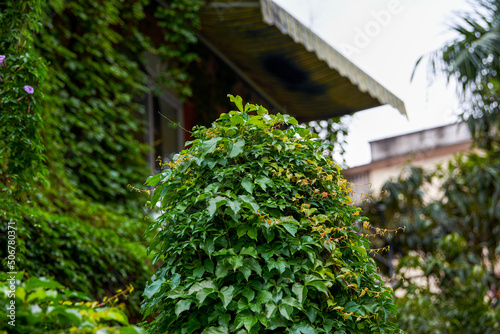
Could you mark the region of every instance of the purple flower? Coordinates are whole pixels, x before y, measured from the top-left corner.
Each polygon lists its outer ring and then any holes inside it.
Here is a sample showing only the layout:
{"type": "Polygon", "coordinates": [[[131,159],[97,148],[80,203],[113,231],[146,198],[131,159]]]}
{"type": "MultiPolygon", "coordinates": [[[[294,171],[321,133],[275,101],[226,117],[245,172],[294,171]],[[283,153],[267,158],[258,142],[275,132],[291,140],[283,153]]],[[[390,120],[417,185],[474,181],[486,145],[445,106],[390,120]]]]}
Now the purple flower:
{"type": "Polygon", "coordinates": [[[0,55],[0,66],[4,67],[2,66],[4,66],[3,63],[3,62],[6,57],[4,55],[0,55]]]}
{"type": "Polygon", "coordinates": [[[34,92],[34,91],[33,87],[29,86],[30,85],[26,85],[23,87],[26,92],[26,93],[31,94],[35,93],[34,92]]]}

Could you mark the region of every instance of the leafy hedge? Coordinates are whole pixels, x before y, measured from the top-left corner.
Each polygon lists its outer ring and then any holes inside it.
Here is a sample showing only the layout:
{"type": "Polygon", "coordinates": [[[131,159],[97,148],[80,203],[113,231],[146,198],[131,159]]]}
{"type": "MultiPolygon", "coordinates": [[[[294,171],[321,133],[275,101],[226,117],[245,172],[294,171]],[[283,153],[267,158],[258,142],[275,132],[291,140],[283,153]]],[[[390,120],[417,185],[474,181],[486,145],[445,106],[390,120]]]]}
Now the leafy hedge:
{"type": "Polygon", "coordinates": [[[0,273],[0,301],[5,307],[0,308],[0,316],[2,320],[0,324],[0,334],[32,333],[37,334],[73,333],[84,334],[96,333],[131,334],[142,334],[144,330],[136,326],[130,325],[127,317],[123,312],[123,304],[117,304],[117,298],[133,291],[132,286],[112,297],[115,297],[102,302],[93,301],[83,293],[66,288],[54,280],[44,277],[23,277],[23,273],[13,276],[0,273]]]}
{"type": "Polygon", "coordinates": [[[157,314],[148,328],[149,333],[230,333],[263,333],[269,331],[295,333],[391,333],[401,332],[387,318],[397,311],[393,304],[393,291],[383,284],[373,260],[368,256],[369,242],[358,234],[359,209],[351,205],[346,180],[342,178],[339,167],[323,152],[327,149],[309,133],[309,129],[299,128],[295,119],[287,115],[270,115],[264,107],[249,104],[243,105],[240,97],[230,97],[240,111],[223,114],[210,128],[198,127],[192,135],[196,139],[169,164],[167,169],[149,179],[148,184],[156,186],[150,205],[160,207],[164,212],[149,228],[148,233],[155,235],[150,249],[158,249],[153,261],[163,262],[146,289],[143,307],[146,316],[157,314]]]}
{"type": "MultiPolygon", "coordinates": [[[[55,213],[48,213],[38,207],[24,213],[24,220],[16,226],[17,230],[17,252],[18,268],[36,277],[47,276],[53,276],[64,285],[83,292],[87,295],[101,298],[112,295],[116,291],[124,288],[130,283],[141,292],[151,272],[150,263],[147,259],[145,249],[140,240],[139,236],[132,240],[122,235],[129,235],[126,230],[117,233],[113,228],[91,224],[91,219],[84,216],[72,217],[55,213]]],[[[130,297],[128,313],[134,321],[138,320],[140,300],[140,292],[130,297]]],[[[0,227],[0,236],[3,240],[7,240],[7,225],[3,223],[0,227]]],[[[103,221],[112,222],[113,217],[106,217],[105,208],[93,213],[102,215],[103,221]]],[[[7,250],[2,248],[2,253],[7,250]]]]}

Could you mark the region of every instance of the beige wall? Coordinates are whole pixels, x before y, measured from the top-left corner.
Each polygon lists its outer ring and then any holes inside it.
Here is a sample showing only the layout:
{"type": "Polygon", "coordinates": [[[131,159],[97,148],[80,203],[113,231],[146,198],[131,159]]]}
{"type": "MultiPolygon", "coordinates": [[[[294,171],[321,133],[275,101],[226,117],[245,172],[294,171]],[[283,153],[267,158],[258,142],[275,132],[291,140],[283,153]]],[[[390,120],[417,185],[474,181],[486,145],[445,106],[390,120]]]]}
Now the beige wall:
{"type": "Polygon", "coordinates": [[[372,189],[375,191],[380,191],[385,182],[391,179],[397,178],[401,173],[405,167],[409,165],[423,168],[427,170],[431,170],[435,169],[438,164],[444,164],[453,159],[454,155],[453,153],[450,153],[440,156],[431,157],[418,160],[410,160],[404,163],[380,168],[376,168],[370,171],[370,180],[372,184],[372,189]]]}
{"type": "MultiPolygon", "coordinates": [[[[358,205],[362,193],[370,193],[377,196],[385,183],[391,179],[397,178],[403,171],[406,166],[412,166],[424,168],[426,170],[434,170],[438,164],[446,165],[448,161],[452,160],[456,154],[470,150],[470,143],[464,143],[442,148],[407,155],[374,162],[369,164],[344,170],[345,177],[351,182],[353,182],[353,198],[358,205]]],[[[439,184],[435,184],[426,190],[428,200],[440,197],[439,184]]]]}

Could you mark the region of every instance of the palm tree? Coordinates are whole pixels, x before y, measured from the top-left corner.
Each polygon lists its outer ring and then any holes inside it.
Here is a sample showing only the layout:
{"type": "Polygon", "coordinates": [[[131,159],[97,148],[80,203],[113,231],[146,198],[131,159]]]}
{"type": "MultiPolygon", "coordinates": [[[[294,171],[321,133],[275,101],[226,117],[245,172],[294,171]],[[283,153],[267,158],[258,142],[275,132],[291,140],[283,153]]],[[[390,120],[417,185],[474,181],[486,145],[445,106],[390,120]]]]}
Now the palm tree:
{"type": "Polygon", "coordinates": [[[466,14],[462,17],[464,22],[453,27],[460,37],[449,45],[447,45],[441,50],[442,60],[445,66],[445,73],[448,73],[449,78],[454,77],[461,85],[463,90],[482,90],[480,86],[497,79],[500,72],[500,0],[489,0],[485,1],[477,1],[477,6],[474,14],[466,14]]]}
{"type": "MultiPolygon", "coordinates": [[[[461,118],[468,121],[472,134],[478,146],[487,150],[499,150],[500,130],[500,0],[475,0],[473,13],[460,13],[460,22],[453,24],[452,29],[459,34],[457,38],[434,53],[428,55],[432,73],[443,73],[447,76],[448,82],[455,81],[459,88],[459,94],[464,100],[464,111],[461,118]]],[[[426,57],[421,57],[414,68],[416,69],[421,61],[426,57]]]]}
{"type": "Polygon", "coordinates": [[[459,13],[460,22],[455,24],[450,28],[458,33],[458,37],[435,52],[429,55],[421,57],[416,64],[415,70],[423,59],[429,57],[431,68],[434,75],[438,72],[445,73],[449,80],[456,80],[462,90],[469,93],[477,90],[479,86],[489,82],[493,79],[497,79],[500,72],[500,0],[475,0],[473,13],[459,13]]]}

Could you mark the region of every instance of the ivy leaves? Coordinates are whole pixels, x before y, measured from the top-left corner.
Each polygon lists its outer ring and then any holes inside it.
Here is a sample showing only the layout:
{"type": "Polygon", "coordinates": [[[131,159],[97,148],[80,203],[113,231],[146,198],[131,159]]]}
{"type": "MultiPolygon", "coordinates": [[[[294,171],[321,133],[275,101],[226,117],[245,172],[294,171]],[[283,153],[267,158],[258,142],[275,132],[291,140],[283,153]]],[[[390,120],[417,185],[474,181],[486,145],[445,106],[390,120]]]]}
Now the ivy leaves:
{"type": "Polygon", "coordinates": [[[270,330],[290,331],[294,333],[328,333],[333,328],[342,333],[359,333],[368,328],[372,331],[398,332],[396,327],[387,320],[392,306],[392,290],[381,285],[372,260],[366,254],[367,242],[356,234],[353,224],[359,217],[358,209],[350,206],[346,182],[340,177],[338,166],[322,153],[324,149],[308,130],[298,127],[295,119],[286,115],[270,115],[263,107],[242,103],[241,98],[229,96],[239,110],[224,114],[209,128],[197,127],[189,147],[178,154],[161,175],[150,178],[147,183],[156,186],[151,202],[152,206],[160,205],[164,212],[148,231],[158,231],[155,237],[157,257],[162,257],[163,263],[154,280],[165,280],[154,296],[149,289],[142,306],[145,314],[159,313],[148,329],[151,333],[166,329],[174,333],[192,333],[198,330],[204,333],[258,333],[270,330]],[[360,305],[375,305],[369,313],[360,305]],[[175,287],[170,283],[175,275],[179,276],[175,287]]]}
{"type": "Polygon", "coordinates": [[[236,216],[240,211],[242,207],[250,208],[255,213],[257,213],[259,209],[258,205],[253,197],[249,195],[240,195],[235,200],[231,200],[221,196],[217,196],[208,200],[208,205],[207,209],[211,218],[216,213],[217,209],[224,205],[232,211],[232,215],[236,216]]]}
{"type": "Polygon", "coordinates": [[[16,212],[10,203],[2,203],[11,198],[19,199],[20,193],[26,193],[32,188],[34,180],[43,176],[47,172],[44,163],[46,159],[44,152],[45,148],[40,131],[44,126],[44,121],[41,115],[41,99],[42,95],[39,88],[45,77],[47,69],[43,61],[37,57],[34,47],[33,33],[37,31],[40,24],[38,15],[42,5],[38,0],[27,5],[17,1],[7,1],[3,4],[0,16],[6,30],[0,36],[0,97],[0,158],[1,163],[0,170],[0,192],[5,200],[0,200],[0,207],[5,207],[6,212],[16,212]]]}
{"type": "Polygon", "coordinates": [[[242,180],[242,186],[248,193],[252,194],[254,188],[254,184],[251,179],[247,176],[242,180]]]}
{"type": "Polygon", "coordinates": [[[228,156],[229,158],[233,158],[237,156],[243,152],[243,149],[245,145],[245,140],[241,139],[238,139],[233,145],[230,152],[228,156]]]}
{"type": "Polygon", "coordinates": [[[200,154],[201,158],[203,158],[208,154],[214,152],[215,149],[217,144],[222,138],[220,137],[214,137],[216,138],[211,138],[211,139],[204,142],[203,143],[201,146],[200,150],[200,154]]]}

